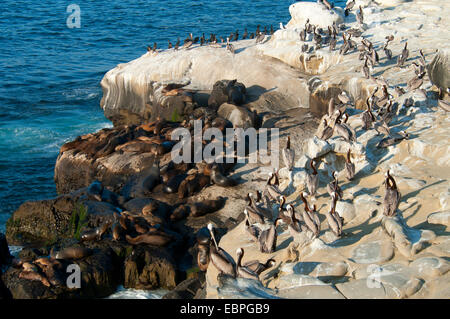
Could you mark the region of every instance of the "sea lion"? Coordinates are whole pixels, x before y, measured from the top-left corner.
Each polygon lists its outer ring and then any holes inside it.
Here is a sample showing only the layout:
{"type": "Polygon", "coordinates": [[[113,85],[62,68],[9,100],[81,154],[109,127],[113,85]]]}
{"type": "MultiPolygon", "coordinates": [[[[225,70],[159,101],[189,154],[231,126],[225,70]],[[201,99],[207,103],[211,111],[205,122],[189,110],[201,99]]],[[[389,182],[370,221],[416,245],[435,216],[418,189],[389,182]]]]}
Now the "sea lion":
{"type": "Polygon", "coordinates": [[[100,241],[103,235],[111,225],[112,223],[108,222],[100,226],[92,230],[89,230],[82,233],[80,242],[90,241],[95,240],[100,241]]]}
{"type": "Polygon", "coordinates": [[[89,248],[83,247],[68,247],[56,253],[55,258],[58,259],[81,259],[85,257],[89,256],[93,254],[93,250],[89,248]]]}
{"type": "Polygon", "coordinates": [[[173,239],[173,237],[163,232],[157,231],[153,231],[145,234],[139,235],[135,237],[134,238],[126,234],[126,238],[127,242],[133,245],[146,244],[148,244],[161,247],[165,246],[170,243],[173,239]]]}
{"type": "Polygon", "coordinates": [[[179,187],[181,183],[187,176],[187,174],[183,173],[181,173],[170,178],[167,182],[163,189],[164,192],[169,193],[173,193],[177,192],[179,187]]]}
{"type": "Polygon", "coordinates": [[[213,200],[204,200],[200,202],[194,203],[189,205],[190,207],[190,216],[195,217],[197,217],[212,213],[222,208],[226,200],[222,197],[220,195],[217,199],[213,200]]]}
{"type": "Polygon", "coordinates": [[[47,287],[50,287],[51,285],[49,281],[46,277],[39,273],[34,271],[23,271],[19,273],[19,277],[20,279],[24,279],[36,281],[40,281],[41,283],[47,287]]]}
{"type": "Polygon", "coordinates": [[[226,177],[221,173],[217,164],[214,164],[211,170],[211,180],[213,183],[223,187],[232,187],[237,185],[237,181],[231,178],[226,177]]]}
{"type": "Polygon", "coordinates": [[[190,206],[186,205],[180,205],[174,210],[170,216],[170,220],[174,222],[182,219],[186,217],[190,214],[190,206]]]}

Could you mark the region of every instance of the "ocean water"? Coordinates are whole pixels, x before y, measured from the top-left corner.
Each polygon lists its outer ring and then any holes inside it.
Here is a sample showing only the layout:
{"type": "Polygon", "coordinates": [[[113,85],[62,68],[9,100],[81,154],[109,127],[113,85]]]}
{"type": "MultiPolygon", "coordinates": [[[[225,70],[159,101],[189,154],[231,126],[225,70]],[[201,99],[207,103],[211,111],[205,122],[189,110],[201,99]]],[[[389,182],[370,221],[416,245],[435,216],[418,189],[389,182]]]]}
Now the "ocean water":
{"type": "MultiPolygon", "coordinates": [[[[0,231],[4,233],[6,220],[23,201],[51,198],[57,195],[53,179],[55,162],[61,145],[77,136],[112,126],[104,116],[99,104],[102,94],[99,83],[106,72],[117,65],[139,57],[146,52],[146,46],[157,42],[159,48],[166,48],[169,39],[175,44],[177,37],[184,39],[190,32],[199,37],[203,31],[208,38],[211,32],[223,37],[238,29],[241,36],[245,27],[252,33],[258,24],[269,27],[272,23],[276,31],[280,22],[287,23],[290,18],[288,6],[297,1],[287,0],[271,1],[265,0],[255,1],[233,0],[184,1],[174,0],[157,1],[153,0],[80,0],[62,1],[4,0],[0,14],[0,224],[0,231]],[[70,13],[65,11],[70,4],[79,5],[81,12],[80,28],[68,28],[66,21],[70,13]]],[[[334,3],[342,5],[341,0],[334,3]]]]}

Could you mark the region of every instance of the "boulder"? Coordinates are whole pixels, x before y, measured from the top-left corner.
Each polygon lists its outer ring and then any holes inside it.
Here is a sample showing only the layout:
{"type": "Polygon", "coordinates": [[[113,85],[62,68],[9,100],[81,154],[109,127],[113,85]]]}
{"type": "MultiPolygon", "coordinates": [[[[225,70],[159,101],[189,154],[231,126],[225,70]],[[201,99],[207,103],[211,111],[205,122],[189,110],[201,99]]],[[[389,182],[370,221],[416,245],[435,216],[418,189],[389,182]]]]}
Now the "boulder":
{"type": "Polygon", "coordinates": [[[287,25],[288,28],[303,28],[308,18],[310,23],[317,26],[325,29],[329,26],[333,25],[334,22],[340,25],[343,21],[343,9],[336,7],[329,11],[324,5],[318,3],[308,2],[296,2],[289,7],[289,11],[291,16],[291,19],[287,25]]]}
{"type": "Polygon", "coordinates": [[[150,246],[136,246],[130,255],[126,258],[124,266],[124,288],[149,289],[163,288],[172,289],[176,287],[177,268],[174,261],[170,253],[164,249],[157,248],[150,246]]]}
{"type": "Polygon", "coordinates": [[[7,222],[6,236],[10,244],[17,245],[31,244],[36,245],[40,244],[47,246],[60,240],[74,237],[77,238],[86,227],[97,227],[113,220],[114,212],[117,212],[116,208],[108,203],[84,200],[80,199],[79,193],[66,194],[53,199],[37,201],[31,201],[23,203],[13,214],[7,222]]]}
{"type": "Polygon", "coordinates": [[[443,212],[439,212],[433,213],[428,216],[427,220],[429,224],[439,224],[443,225],[448,226],[450,225],[450,211],[445,211],[443,212]]]}

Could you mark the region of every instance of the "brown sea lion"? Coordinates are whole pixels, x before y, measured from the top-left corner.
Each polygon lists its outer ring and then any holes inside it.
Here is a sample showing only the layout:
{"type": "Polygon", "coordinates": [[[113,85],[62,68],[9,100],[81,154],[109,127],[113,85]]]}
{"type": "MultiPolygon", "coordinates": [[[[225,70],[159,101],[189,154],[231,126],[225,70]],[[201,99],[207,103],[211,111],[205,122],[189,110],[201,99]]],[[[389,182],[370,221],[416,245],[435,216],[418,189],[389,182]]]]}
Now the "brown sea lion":
{"type": "Polygon", "coordinates": [[[39,281],[44,285],[48,287],[52,286],[51,285],[48,279],[43,275],[37,272],[33,271],[25,271],[25,270],[19,273],[19,277],[20,279],[24,279],[36,281],[39,281]]]}
{"type": "Polygon", "coordinates": [[[173,240],[173,237],[162,232],[157,231],[153,231],[146,234],[139,235],[136,237],[132,237],[126,234],[126,238],[127,242],[133,245],[144,244],[148,244],[156,246],[165,246],[173,240]]]}
{"type": "Polygon", "coordinates": [[[194,203],[189,205],[190,207],[191,213],[190,211],[190,216],[195,217],[197,217],[212,213],[222,208],[226,200],[222,197],[220,195],[217,199],[213,200],[204,200],[200,202],[194,203]]]}
{"type": "Polygon", "coordinates": [[[89,256],[93,254],[93,250],[89,248],[83,247],[68,247],[56,253],[55,258],[58,259],[81,259],[85,257],[89,256]]]}
{"type": "Polygon", "coordinates": [[[212,166],[211,173],[211,180],[213,183],[223,187],[232,187],[237,185],[237,181],[231,178],[227,177],[226,177],[220,172],[219,168],[216,164],[212,166]]]}
{"type": "Polygon", "coordinates": [[[180,205],[174,210],[170,216],[170,220],[174,222],[182,219],[188,216],[190,212],[190,206],[186,205],[180,205]]]}

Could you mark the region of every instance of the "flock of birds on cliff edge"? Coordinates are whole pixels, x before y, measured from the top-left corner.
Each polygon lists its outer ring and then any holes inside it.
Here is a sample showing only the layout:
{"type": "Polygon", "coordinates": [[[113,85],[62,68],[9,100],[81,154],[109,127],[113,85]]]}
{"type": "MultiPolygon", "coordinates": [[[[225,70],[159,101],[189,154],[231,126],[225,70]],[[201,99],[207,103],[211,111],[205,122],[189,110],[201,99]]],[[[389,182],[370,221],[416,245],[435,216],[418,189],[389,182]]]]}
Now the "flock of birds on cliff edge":
{"type": "MultiPolygon", "coordinates": [[[[318,159],[310,159],[309,164],[311,171],[306,175],[305,186],[308,192],[303,191],[298,194],[305,207],[300,211],[290,203],[286,205],[286,199],[279,187],[279,179],[278,172],[271,173],[263,191],[256,191],[256,195],[247,194],[248,203],[244,210],[245,218],[245,230],[252,240],[258,243],[261,252],[270,254],[276,250],[277,234],[277,227],[284,224],[292,237],[304,232],[309,232],[312,238],[319,237],[321,225],[316,205],[309,205],[307,196],[314,198],[319,186],[318,159]]],[[[384,79],[375,79],[371,75],[369,66],[374,68],[379,62],[379,56],[371,42],[363,37],[360,46],[350,38],[362,36],[362,30],[351,29],[342,34],[343,44],[339,53],[344,54],[355,48],[360,52],[359,59],[364,61],[362,72],[365,78],[376,80],[376,84],[382,84],[382,97],[374,95],[379,91],[378,85],[366,100],[367,109],[360,116],[363,130],[375,129],[378,133],[387,135],[377,144],[377,148],[384,148],[395,144],[409,137],[408,133],[401,131],[397,134],[391,134],[389,124],[397,113],[398,104],[392,101],[392,96],[388,91],[388,84],[384,79]]],[[[328,114],[323,117],[323,127],[318,129],[316,136],[325,142],[335,134],[350,144],[346,155],[345,174],[349,181],[355,178],[355,165],[351,161],[351,144],[356,142],[357,137],[355,129],[347,123],[349,116],[345,111],[351,104],[351,99],[344,90],[336,99],[331,97],[328,107],[328,114]]],[[[206,266],[210,259],[221,275],[259,280],[261,272],[273,266],[276,262],[271,257],[265,263],[254,260],[242,264],[244,251],[241,247],[236,250],[237,262],[226,251],[219,247],[214,237],[213,225],[209,223],[208,228],[213,239],[209,256],[199,255],[198,264],[206,266]]],[[[337,201],[343,198],[343,191],[338,183],[337,172],[332,171],[332,181],[325,186],[331,198],[330,208],[324,212],[329,228],[338,239],[343,235],[344,218],[336,211],[337,201]]],[[[383,202],[383,215],[390,217],[395,216],[401,197],[395,180],[388,169],[385,174],[384,183],[385,194],[383,202]]],[[[335,49],[338,30],[336,24],[328,27],[328,35],[324,39],[322,30],[310,24],[308,20],[300,34],[301,41],[305,41],[308,34],[312,33],[317,49],[323,44],[329,43],[330,51],[335,49]]],[[[414,68],[415,76],[407,82],[407,91],[419,90],[426,98],[426,90],[420,89],[426,72],[426,63],[424,54],[421,49],[418,63],[412,62],[414,68]]],[[[282,160],[289,171],[293,169],[295,158],[295,152],[290,145],[290,139],[288,135],[286,145],[282,152],[282,160]]],[[[397,59],[396,67],[403,67],[410,56],[406,41],[404,48],[397,59]]],[[[388,48],[388,44],[395,39],[391,34],[386,39],[383,49],[387,59],[393,59],[392,51],[388,48]]],[[[450,104],[443,99],[443,90],[439,89],[438,105],[445,111],[450,111],[450,104]]],[[[362,25],[365,18],[361,5],[356,15],[358,23],[362,25]]],[[[355,1],[349,1],[345,9],[346,17],[355,5],[355,1]]],[[[411,97],[404,101],[405,108],[415,103],[411,97]]],[[[407,92],[398,85],[395,89],[398,96],[407,92]]],[[[329,9],[333,7],[326,0],[320,1],[329,9]]],[[[302,46],[302,52],[307,52],[310,48],[306,44],[302,46]]],[[[449,87],[445,93],[450,94],[449,87]]]]}
{"type": "MultiPolygon", "coordinates": [[[[308,203],[316,196],[320,183],[318,171],[320,158],[313,158],[307,164],[308,171],[304,188],[298,194],[304,205],[303,209],[286,203],[286,197],[280,189],[278,170],[271,173],[263,190],[257,190],[255,194],[248,193],[246,197],[248,202],[243,212],[245,216],[244,230],[257,245],[262,253],[270,254],[276,251],[279,228],[286,228],[293,237],[304,234],[311,238],[320,237],[321,223],[316,205],[308,203]]],[[[171,229],[155,212],[161,209],[162,204],[156,200],[142,208],[142,215],[138,216],[122,211],[114,220],[82,233],[80,242],[99,241],[110,228],[114,242],[124,240],[132,245],[147,244],[162,247],[180,239],[180,235],[171,229]]],[[[92,157],[108,155],[115,151],[123,152],[130,148],[134,151],[144,145],[146,151],[158,156],[167,153],[170,133],[177,125],[158,118],[156,121],[136,127],[128,127],[113,136],[112,130],[106,129],[97,134],[89,134],[66,144],[61,148],[60,153],[81,145],[90,138],[104,141],[104,147],[87,143],[83,152],[89,155],[89,148],[97,147],[92,157]]],[[[170,193],[178,192],[179,198],[189,197],[211,183],[231,188],[237,184],[235,180],[225,175],[234,163],[207,165],[193,174],[185,174],[193,165],[184,164],[177,166],[160,168],[157,159],[149,170],[144,184],[150,190],[163,179],[165,192],[170,193]]],[[[254,260],[243,263],[244,249],[237,248],[237,262],[223,249],[218,245],[213,224],[208,224],[208,235],[201,231],[197,235],[197,263],[200,270],[206,271],[211,261],[221,274],[258,280],[263,271],[275,265],[274,258],[269,258],[264,262],[254,260]]],[[[389,147],[408,137],[408,133],[402,131],[397,134],[391,134],[389,124],[397,113],[398,104],[393,102],[388,83],[379,78],[374,80],[381,86],[382,97],[376,95],[379,90],[378,85],[366,100],[367,109],[359,115],[363,125],[361,130],[374,130],[387,136],[378,143],[377,148],[389,147]]],[[[346,153],[345,174],[348,180],[355,179],[356,169],[351,160],[351,145],[357,141],[356,130],[347,123],[350,116],[346,111],[347,107],[354,107],[348,93],[342,92],[335,98],[330,99],[327,113],[323,118],[316,135],[319,139],[326,141],[334,135],[340,136],[349,146],[346,153]]],[[[53,269],[61,269],[61,262],[86,257],[93,253],[92,249],[85,247],[68,247],[54,254],[49,258],[41,258],[27,264],[16,259],[13,266],[23,268],[19,278],[41,281],[46,286],[61,284],[53,269]]],[[[344,55],[352,49],[360,50],[360,59],[364,61],[363,73],[366,78],[372,78],[368,69],[378,64],[379,56],[371,42],[363,38],[359,46],[351,37],[361,37],[362,31],[352,28],[342,34],[344,42],[339,52],[344,55]]],[[[337,172],[333,171],[331,182],[326,183],[326,189],[330,197],[330,206],[324,213],[330,230],[338,238],[344,235],[343,230],[344,220],[337,208],[338,200],[344,198],[344,193],[338,182],[337,172]]],[[[205,200],[200,203],[183,204],[170,211],[170,220],[174,222],[187,216],[201,216],[218,210],[223,206],[224,198],[220,197],[215,200],[205,200]]],[[[387,169],[384,180],[383,215],[390,217],[395,216],[401,196],[395,180],[387,169]]],[[[310,34],[318,47],[329,42],[330,50],[334,50],[339,30],[336,25],[330,26],[326,36],[321,29],[307,22],[299,37],[306,39],[310,34]]],[[[205,128],[216,127],[223,131],[230,124],[205,108],[199,118],[193,114],[180,125],[192,130],[192,120],[201,118],[205,128]]],[[[419,63],[411,62],[416,75],[407,83],[407,90],[425,92],[420,89],[426,72],[425,55],[420,51],[419,63]]],[[[231,104],[240,105],[245,95],[245,88],[234,80],[222,83],[231,104]]],[[[286,146],[281,152],[283,161],[288,170],[292,170],[295,162],[295,153],[288,135],[286,146]]],[[[104,201],[105,189],[101,183],[95,182],[88,187],[87,194],[89,200],[104,201]]],[[[162,89],[165,95],[184,93],[180,84],[170,84],[162,89]]],[[[403,68],[409,57],[409,52],[406,44],[397,61],[397,66],[403,68]]],[[[394,58],[388,45],[395,37],[388,36],[383,47],[387,60],[394,58]]],[[[439,106],[448,112],[450,107],[443,99],[439,99],[439,106]]],[[[363,23],[363,12],[360,6],[357,16],[359,23],[363,23]]],[[[394,87],[398,96],[407,93],[402,87],[394,87]]],[[[403,102],[406,107],[413,105],[415,101],[411,97],[403,102]]],[[[187,48],[195,42],[191,34],[185,43],[187,48]]],[[[258,28],[255,36],[264,39],[267,29],[260,33],[258,28]]],[[[346,8],[346,15],[353,9],[350,1],[346,8]]],[[[228,41],[239,39],[237,31],[228,41]]],[[[209,43],[217,43],[217,39],[212,35],[209,43]]],[[[445,93],[441,90],[440,97],[445,93]]]]}

